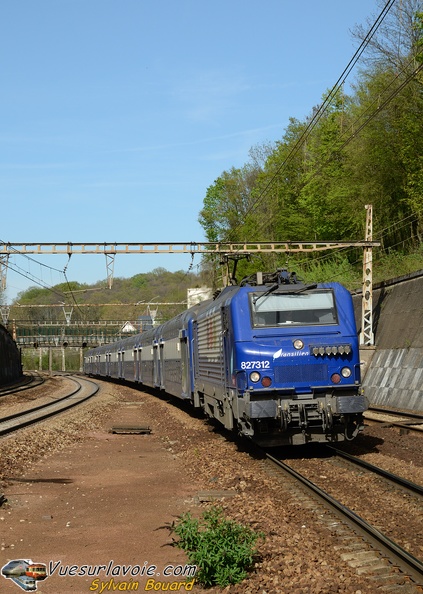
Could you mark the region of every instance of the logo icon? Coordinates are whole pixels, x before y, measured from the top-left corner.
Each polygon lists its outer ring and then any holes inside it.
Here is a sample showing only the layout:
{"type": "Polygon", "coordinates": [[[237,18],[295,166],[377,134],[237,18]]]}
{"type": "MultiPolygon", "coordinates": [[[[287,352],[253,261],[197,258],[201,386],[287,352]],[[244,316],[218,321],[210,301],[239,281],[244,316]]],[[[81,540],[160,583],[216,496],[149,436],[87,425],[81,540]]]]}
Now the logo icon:
{"type": "Polygon", "coordinates": [[[25,591],[37,591],[37,581],[47,579],[47,573],[46,564],[35,562],[29,559],[23,560],[16,559],[9,562],[1,568],[1,575],[6,579],[10,579],[25,591]]]}

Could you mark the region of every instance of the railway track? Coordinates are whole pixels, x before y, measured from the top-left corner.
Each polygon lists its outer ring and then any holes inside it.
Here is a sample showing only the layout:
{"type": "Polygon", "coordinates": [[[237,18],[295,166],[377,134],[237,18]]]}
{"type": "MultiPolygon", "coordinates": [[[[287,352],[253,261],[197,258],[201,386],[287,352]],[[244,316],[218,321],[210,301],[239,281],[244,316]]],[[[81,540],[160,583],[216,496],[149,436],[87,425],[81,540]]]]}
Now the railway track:
{"type": "Polygon", "coordinates": [[[417,484],[397,475],[349,454],[332,446],[326,446],[328,450],[332,451],[335,455],[355,467],[359,467],[376,474],[393,484],[404,489],[410,493],[418,495],[423,498],[423,486],[417,484]]]}
{"type": "Polygon", "coordinates": [[[37,373],[26,372],[24,376],[21,379],[21,380],[13,384],[8,385],[4,387],[0,388],[0,397],[8,395],[13,394],[27,390],[32,389],[44,383],[44,379],[41,375],[37,373]]]}
{"type": "MultiPolygon", "coordinates": [[[[266,463],[271,465],[273,475],[283,476],[284,487],[288,486],[302,506],[313,510],[326,525],[331,532],[335,532],[339,539],[339,550],[343,559],[355,567],[361,573],[374,574],[377,578],[390,584],[388,591],[403,592],[423,592],[423,562],[390,537],[386,535],[381,527],[369,522],[314,482],[281,460],[266,453],[266,463]],[[351,535],[351,528],[355,536],[351,535]]],[[[420,498],[423,494],[423,488],[406,480],[368,464],[366,469],[384,476],[385,479],[411,491],[420,498]]],[[[352,456],[347,455],[343,458],[356,467],[352,456]]],[[[336,450],[337,457],[345,454],[336,450]]]]}
{"type": "Polygon", "coordinates": [[[0,436],[8,434],[58,414],[81,403],[95,395],[99,389],[98,384],[91,380],[80,378],[66,377],[74,384],[74,388],[67,394],[54,399],[53,401],[39,405],[11,415],[0,417],[0,436]]]}
{"type": "Polygon", "coordinates": [[[423,432],[423,415],[420,413],[414,413],[410,411],[401,411],[393,409],[372,406],[364,413],[365,421],[383,424],[384,426],[391,427],[397,427],[403,430],[408,431],[423,432]]]}

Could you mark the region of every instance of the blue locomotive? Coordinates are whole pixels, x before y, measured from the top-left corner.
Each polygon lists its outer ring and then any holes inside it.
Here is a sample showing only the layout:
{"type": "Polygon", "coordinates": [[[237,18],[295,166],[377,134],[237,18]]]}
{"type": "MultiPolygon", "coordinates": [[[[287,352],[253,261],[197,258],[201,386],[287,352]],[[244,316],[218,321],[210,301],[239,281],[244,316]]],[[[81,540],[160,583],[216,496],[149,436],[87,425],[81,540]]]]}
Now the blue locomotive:
{"type": "Polygon", "coordinates": [[[362,430],[362,414],[369,406],[361,388],[359,349],[351,294],[339,283],[306,285],[284,269],[273,273],[258,273],[245,279],[237,286],[226,287],[214,299],[198,304],[159,326],[141,334],[87,351],[84,361],[84,370],[87,374],[119,379],[162,390],[187,401],[224,425],[264,446],[318,442],[333,442],[352,439],[362,430]]]}

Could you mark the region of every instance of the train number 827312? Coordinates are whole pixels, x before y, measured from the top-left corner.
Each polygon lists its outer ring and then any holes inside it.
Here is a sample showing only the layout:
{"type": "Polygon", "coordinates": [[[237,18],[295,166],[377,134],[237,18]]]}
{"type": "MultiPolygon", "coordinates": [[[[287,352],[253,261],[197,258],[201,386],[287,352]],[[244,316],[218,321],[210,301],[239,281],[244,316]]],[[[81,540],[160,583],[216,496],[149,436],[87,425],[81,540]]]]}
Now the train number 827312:
{"type": "Polygon", "coordinates": [[[270,361],[268,360],[261,361],[255,360],[257,361],[242,361],[240,365],[241,369],[245,370],[256,369],[270,369],[270,361]]]}

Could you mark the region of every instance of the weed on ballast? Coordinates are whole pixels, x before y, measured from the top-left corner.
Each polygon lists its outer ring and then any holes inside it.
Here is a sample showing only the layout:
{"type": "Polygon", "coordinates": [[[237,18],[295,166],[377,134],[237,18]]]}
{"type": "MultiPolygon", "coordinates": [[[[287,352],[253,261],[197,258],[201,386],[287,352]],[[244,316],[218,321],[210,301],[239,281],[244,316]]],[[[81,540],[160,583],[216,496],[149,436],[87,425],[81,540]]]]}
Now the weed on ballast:
{"type": "Polygon", "coordinates": [[[259,539],[264,539],[264,533],[255,531],[250,528],[231,520],[224,518],[222,509],[218,507],[213,507],[204,512],[201,519],[194,519],[189,512],[181,516],[171,529],[179,539],[174,541],[174,545],[184,550],[190,562],[196,565],[198,569],[196,579],[206,587],[217,585],[222,587],[241,582],[253,566],[257,553],[256,545],[259,539]]]}

